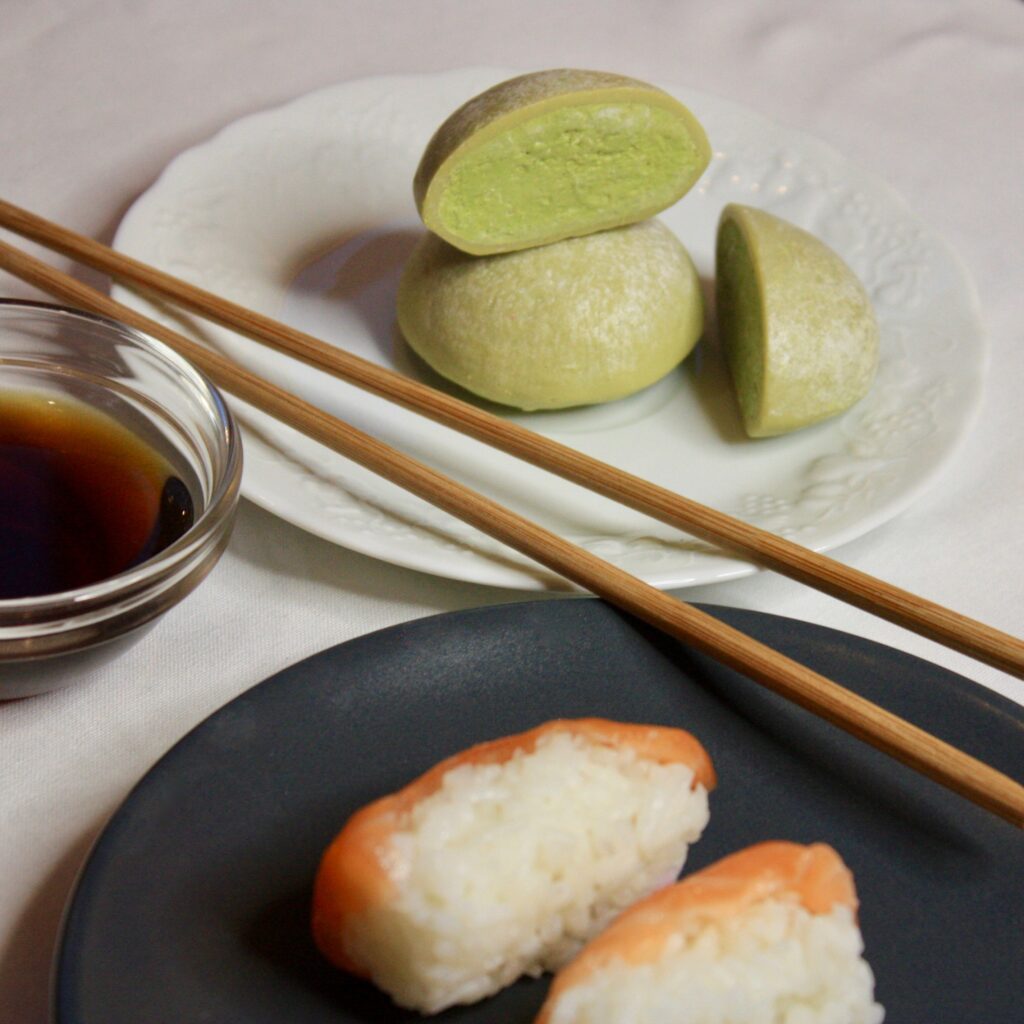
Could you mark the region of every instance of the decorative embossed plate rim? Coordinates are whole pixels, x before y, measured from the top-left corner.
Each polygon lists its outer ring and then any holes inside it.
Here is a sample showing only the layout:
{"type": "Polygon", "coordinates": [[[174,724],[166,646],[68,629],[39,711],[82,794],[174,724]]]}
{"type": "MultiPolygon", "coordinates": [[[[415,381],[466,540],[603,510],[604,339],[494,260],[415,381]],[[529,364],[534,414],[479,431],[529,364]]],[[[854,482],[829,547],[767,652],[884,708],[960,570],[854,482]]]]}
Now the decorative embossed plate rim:
{"type": "MultiPolygon", "coordinates": [[[[816,233],[838,251],[865,282],[879,315],[883,352],[878,379],[868,397],[843,417],[787,437],[751,442],[743,439],[714,339],[713,313],[705,341],[681,369],[643,393],[610,405],[551,414],[505,414],[559,440],[822,551],[851,540],[900,513],[934,479],[966,432],[980,401],[986,351],[973,286],[952,250],[916,219],[889,187],[816,140],[727,101],[688,89],[667,86],[704,122],[714,148],[713,162],[696,188],[661,217],[686,243],[711,294],[714,230],[721,207],[731,200],[764,207],[816,233]]],[[[418,157],[435,126],[463,100],[514,72],[471,68],[438,74],[371,78],[344,83],[240,120],[176,159],[128,212],[114,240],[116,247],[265,313],[278,316],[362,355],[447,387],[411,357],[394,334],[392,304],[398,268],[418,225],[409,187],[418,157]]],[[[663,526],[268,351],[221,328],[178,317],[173,322],[329,411],[452,474],[661,588],[676,588],[742,576],[756,569],[663,526]]],[[[458,521],[237,402],[246,435],[245,496],[311,533],[377,558],[446,577],[526,590],[567,588],[565,582],[458,521]]],[[[165,310],[120,289],[117,297],[168,320],[165,310]]]]}

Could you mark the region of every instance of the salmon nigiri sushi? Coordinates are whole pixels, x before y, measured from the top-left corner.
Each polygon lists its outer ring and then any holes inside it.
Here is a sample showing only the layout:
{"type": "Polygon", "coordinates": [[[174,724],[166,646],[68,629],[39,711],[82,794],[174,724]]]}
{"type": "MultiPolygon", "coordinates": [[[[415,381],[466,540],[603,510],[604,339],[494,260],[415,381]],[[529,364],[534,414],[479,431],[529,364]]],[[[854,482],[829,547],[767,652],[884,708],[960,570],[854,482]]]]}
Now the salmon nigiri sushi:
{"type": "Polygon", "coordinates": [[[652,895],[626,911],[556,976],[535,1024],[880,1024],[885,1012],[874,1000],[874,977],[862,955],[863,945],[856,919],[857,899],[852,875],[834,849],[820,843],[808,846],[785,842],[767,842],[747,848],[652,895]]]}
{"type": "Polygon", "coordinates": [[[316,945],[335,965],[373,981],[400,1005],[427,1013],[490,996],[522,975],[557,969],[625,907],[676,878],[688,852],[708,822],[708,793],[716,781],[709,756],[693,735],[673,728],[582,719],[551,721],[530,731],[481,744],[448,758],[398,792],[371,803],[353,815],[324,854],[314,885],[312,925],[316,945]]]}

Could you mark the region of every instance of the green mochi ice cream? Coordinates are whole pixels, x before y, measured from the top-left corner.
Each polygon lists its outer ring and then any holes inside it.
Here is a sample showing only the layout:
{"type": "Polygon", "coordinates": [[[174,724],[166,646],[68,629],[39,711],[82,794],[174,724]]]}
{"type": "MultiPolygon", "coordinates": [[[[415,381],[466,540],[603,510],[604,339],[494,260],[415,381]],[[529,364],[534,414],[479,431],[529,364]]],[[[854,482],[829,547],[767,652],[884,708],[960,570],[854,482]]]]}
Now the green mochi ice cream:
{"type": "Polygon", "coordinates": [[[835,252],[815,236],[768,212],[739,204],[729,204],[720,215],[716,248],[716,307],[719,335],[730,370],[746,433],[752,437],[768,437],[791,432],[839,414],[859,401],[870,389],[878,364],[879,330],[868,295],[855,274],[835,252]]]}
{"type": "Polygon", "coordinates": [[[425,226],[457,248],[476,255],[514,251],[644,220],[674,203],[693,186],[710,161],[710,147],[702,126],[688,109],[668,93],[640,81],[607,72],[561,69],[527,74],[499,84],[468,101],[441,125],[427,147],[414,178],[414,196],[425,226]]]}
{"type": "Polygon", "coordinates": [[[657,381],[677,366],[694,347],[703,329],[704,307],[698,276],[687,251],[672,232],[658,221],[648,221],[518,252],[484,257],[470,257],[431,233],[424,234],[403,271],[397,303],[399,325],[410,346],[439,374],[481,397],[524,410],[555,409],[604,402],[624,397],[657,381]]]}

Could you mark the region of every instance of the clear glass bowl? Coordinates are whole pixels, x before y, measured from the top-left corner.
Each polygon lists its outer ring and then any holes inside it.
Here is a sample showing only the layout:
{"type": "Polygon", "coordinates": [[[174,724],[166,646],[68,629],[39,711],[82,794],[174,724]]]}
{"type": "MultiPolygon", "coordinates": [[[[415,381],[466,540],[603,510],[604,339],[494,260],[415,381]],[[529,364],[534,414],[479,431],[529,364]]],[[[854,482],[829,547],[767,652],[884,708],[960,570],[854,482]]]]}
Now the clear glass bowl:
{"type": "Polygon", "coordinates": [[[109,416],[162,455],[191,491],[194,510],[193,525],[178,539],[146,561],[92,585],[42,596],[0,599],[0,699],[37,694],[72,682],[83,668],[116,655],[156,619],[194,589],[214,566],[228,543],[238,500],[242,460],[240,432],[215,386],[166,345],[123,324],[66,307],[0,299],[0,396],[26,392],[75,400],[109,416]]]}

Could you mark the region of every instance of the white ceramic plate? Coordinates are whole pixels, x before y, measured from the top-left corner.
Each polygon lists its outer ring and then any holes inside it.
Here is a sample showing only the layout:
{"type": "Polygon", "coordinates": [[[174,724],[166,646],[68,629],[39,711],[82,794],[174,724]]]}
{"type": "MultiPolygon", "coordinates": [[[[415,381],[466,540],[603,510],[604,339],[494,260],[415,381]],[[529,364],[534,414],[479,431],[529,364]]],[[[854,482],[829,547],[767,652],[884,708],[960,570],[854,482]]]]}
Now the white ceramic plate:
{"type": "MultiPolygon", "coordinates": [[[[842,255],[864,281],[880,318],[883,354],[877,380],[868,398],[837,420],[785,437],[750,442],[743,436],[714,340],[713,317],[697,353],[672,375],[638,395],[602,406],[554,413],[502,415],[693,498],[823,550],[853,539],[902,511],[936,475],[966,431],[979,401],[985,349],[973,287],[953,252],[916,219],[888,187],[819,142],[722,99],[668,86],[704,123],[715,151],[711,165],[694,190],[661,216],[689,248],[711,296],[715,226],[722,207],[733,200],[763,207],[814,232],[842,255]]],[[[128,212],[115,238],[116,248],[385,365],[448,388],[406,350],[393,320],[394,295],[400,268],[420,228],[411,194],[411,176],[434,128],[464,100],[513,72],[471,68],[439,74],[362,79],[315,92],[284,106],[244,118],[176,159],[128,212]]],[[[331,412],[505,503],[660,588],[676,588],[746,575],[754,570],[662,525],[269,351],[226,330],[179,319],[189,332],[331,412]]],[[[567,584],[523,557],[263,415],[235,403],[245,428],[244,495],[297,526],[361,553],[442,576],[519,589],[563,589],[567,584]]],[[[121,289],[116,296],[166,320],[166,313],[121,289]]]]}

